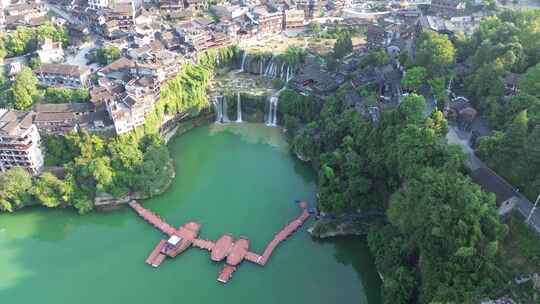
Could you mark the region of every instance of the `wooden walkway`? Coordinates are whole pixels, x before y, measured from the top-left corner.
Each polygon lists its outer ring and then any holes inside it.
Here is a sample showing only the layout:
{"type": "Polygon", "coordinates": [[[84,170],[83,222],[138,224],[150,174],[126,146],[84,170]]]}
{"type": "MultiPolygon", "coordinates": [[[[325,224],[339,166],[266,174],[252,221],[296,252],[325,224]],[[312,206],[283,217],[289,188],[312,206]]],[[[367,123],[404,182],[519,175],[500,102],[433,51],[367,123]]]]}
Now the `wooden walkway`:
{"type": "Polygon", "coordinates": [[[139,203],[133,201],[129,203],[129,206],[135,210],[138,214],[141,217],[158,229],[169,236],[173,235],[176,231],[176,229],[167,223],[157,215],[150,211],[142,207],[139,203]]]}
{"type": "Polygon", "coordinates": [[[212,251],[215,245],[215,243],[211,241],[202,239],[195,239],[193,242],[193,246],[204,250],[211,251],[212,251]]]}
{"type": "Polygon", "coordinates": [[[269,242],[262,255],[258,258],[256,263],[262,266],[265,265],[272,254],[274,250],[281,242],[285,240],[299,228],[303,225],[303,224],[310,216],[309,212],[304,208],[300,216],[291,222],[275,235],[275,237],[269,242]]]}
{"type": "Polygon", "coordinates": [[[132,200],[128,205],[135,210],[137,214],[164,233],[171,237],[170,241],[165,240],[161,240],[147,258],[146,263],[151,265],[156,268],[162,263],[166,256],[173,257],[192,246],[198,248],[209,251],[211,259],[216,262],[226,259],[225,265],[218,277],[218,282],[227,283],[230,279],[240,263],[245,260],[263,266],[265,266],[276,247],[301,227],[310,216],[305,202],[300,203],[302,213],[295,219],[282,228],[267,245],[261,256],[249,250],[249,239],[242,237],[235,241],[231,234],[224,234],[215,242],[198,238],[199,224],[195,222],[189,222],[181,226],[177,229],[168,224],[157,215],[146,209],[136,202],[132,200]]]}

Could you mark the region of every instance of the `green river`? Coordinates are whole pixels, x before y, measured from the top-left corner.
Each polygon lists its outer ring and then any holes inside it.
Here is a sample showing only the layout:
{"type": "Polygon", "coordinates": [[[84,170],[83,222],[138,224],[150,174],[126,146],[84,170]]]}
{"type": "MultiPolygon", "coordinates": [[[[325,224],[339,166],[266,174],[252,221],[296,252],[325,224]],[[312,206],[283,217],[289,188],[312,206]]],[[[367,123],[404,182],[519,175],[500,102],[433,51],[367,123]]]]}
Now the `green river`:
{"type": "MultiPolygon", "coordinates": [[[[215,281],[223,265],[211,262],[208,252],[190,249],[175,259],[167,259],[157,270],[145,264],[144,260],[163,235],[126,208],[108,213],[94,213],[80,217],[73,210],[48,210],[37,208],[0,215],[0,303],[94,303],[160,303],[311,303],[379,303],[380,280],[364,240],[360,238],[341,238],[330,241],[313,241],[306,231],[312,220],[276,249],[265,268],[244,261],[227,285],[215,281]]],[[[169,191],[159,197],[143,202],[146,207],[156,212],[171,224],[177,226],[191,219],[201,223],[201,238],[216,240],[223,233],[249,237],[251,251],[262,252],[266,244],[279,229],[300,213],[294,199],[304,199],[313,203],[316,191],[315,176],[309,166],[295,159],[290,153],[280,131],[260,124],[243,124],[200,126],[169,143],[171,154],[175,160],[177,175],[169,191]]]]}

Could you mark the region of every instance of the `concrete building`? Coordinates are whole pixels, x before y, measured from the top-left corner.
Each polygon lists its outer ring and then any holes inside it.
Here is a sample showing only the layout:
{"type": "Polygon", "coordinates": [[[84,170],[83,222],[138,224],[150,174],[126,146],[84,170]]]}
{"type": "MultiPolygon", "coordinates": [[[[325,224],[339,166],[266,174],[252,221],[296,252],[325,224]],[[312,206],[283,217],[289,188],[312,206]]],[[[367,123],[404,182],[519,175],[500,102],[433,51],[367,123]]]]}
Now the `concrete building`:
{"type": "Polygon", "coordinates": [[[384,46],[385,38],[385,31],[383,27],[376,25],[369,25],[367,31],[367,45],[368,49],[376,49],[384,46]]]}
{"type": "Polygon", "coordinates": [[[139,126],[142,126],[145,122],[145,114],[153,108],[153,96],[142,94],[142,92],[129,92],[124,95],[122,99],[107,102],[107,111],[113,122],[116,134],[119,135],[129,132],[139,126]]]}
{"type": "Polygon", "coordinates": [[[90,103],[69,103],[65,104],[37,104],[35,108],[36,116],[35,114],[34,123],[41,134],[52,134],[61,135],[66,134],[71,131],[76,131],[78,128],[78,124],[82,117],[86,116],[92,112],[94,112],[94,106],[90,103]]]}
{"type": "Polygon", "coordinates": [[[109,0],[88,0],[88,6],[93,9],[99,10],[104,9],[109,7],[109,0]]]}
{"type": "Polygon", "coordinates": [[[465,9],[465,2],[460,0],[431,0],[430,11],[437,15],[449,17],[455,16],[461,14],[465,9]]]}
{"type": "Polygon", "coordinates": [[[13,110],[0,109],[0,170],[2,172],[15,167],[23,167],[33,174],[38,174],[43,166],[43,156],[40,147],[40,136],[37,128],[33,122],[33,113],[29,112],[21,112],[13,110]]]}
{"type": "Polygon", "coordinates": [[[285,29],[301,28],[305,26],[305,15],[303,10],[294,9],[290,9],[285,11],[285,29]]]}
{"type": "Polygon", "coordinates": [[[257,18],[258,26],[258,34],[267,34],[278,33],[282,31],[283,27],[283,12],[269,12],[264,9],[259,9],[254,12],[257,18]]]}
{"type": "Polygon", "coordinates": [[[61,42],[54,42],[50,39],[45,39],[39,50],[37,52],[39,58],[42,63],[50,63],[61,62],[64,57],[64,53],[61,42]]]}
{"type": "Polygon", "coordinates": [[[77,88],[86,87],[89,83],[90,69],[80,67],[75,65],[55,64],[42,64],[35,72],[40,84],[47,86],[77,88]]]}

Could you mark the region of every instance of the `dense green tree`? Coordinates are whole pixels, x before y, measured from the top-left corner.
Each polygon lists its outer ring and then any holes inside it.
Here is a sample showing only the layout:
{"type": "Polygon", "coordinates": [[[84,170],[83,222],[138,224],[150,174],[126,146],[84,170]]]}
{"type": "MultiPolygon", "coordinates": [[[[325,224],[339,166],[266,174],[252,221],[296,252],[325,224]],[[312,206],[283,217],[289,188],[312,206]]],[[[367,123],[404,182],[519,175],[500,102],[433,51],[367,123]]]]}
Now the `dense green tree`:
{"type": "Polygon", "coordinates": [[[455,49],[452,43],[446,35],[440,34],[431,31],[423,32],[417,44],[417,63],[421,66],[425,67],[427,70],[436,75],[444,75],[445,71],[454,63],[455,57],[455,49]]]}
{"type": "Polygon", "coordinates": [[[448,131],[448,123],[442,112],[438,110],[434,110],[431,114],[426,120],[426,124],[428,128],[432,129],[438,137],[442,138],[445,137],[448,131]]]}
{"type": "Polygon", "coordinates": [[[349,34],[343,34],[338,37],[334,45],[333,53],[336,58],[342,58],[348,54],[353,50],[353,47],[351,37],[349,34]]]}
{"type": "Polygon", "coordinates": [[[439,110],[443,111],[447,105],[449,101],[447,87],[446,78],[443,76],[439,77],[435,77],[429,80],[428,83],[431,89],[431,91],[435,99],[436,99],[437,107],[439,110]]]}
{"type": "Polygon", "coordinates": [[[12,212],[13,210],[31,202],[30,190],[32,186],[32,182],[31,175],[23,168],[15,167],[0,174],[0,211],[12,212]]]}
{"type": "Polygon", "coordinates": [[[145,194],[151,196],[161,192],[168,184],[170,177],[175,173],[171,163],[169,153],[165,146],[156,147],[154,146],[150,146],[144,155],[144,157],[141,169],[135,180],[136,189],[140,189],[145,194]]]}
{"type": "Polygon", "coordinates": [[[69,195],[69,187],[61,180],[49,172],[45,172],[39,176],[32,188],[32,194],[34,195],[38,202],[47,207],[56,207],[70,200],[69,195]]]}
{"type": "Polygon", "coordinates": [[[121,51],[117,46],[113,45],[108,45],[98,49],[92,53],[91,54],[91,60],[100,64],[105,65],[109,64],[118,59],[121,57],[121,51]]]}
{"type": "Polygon", "coordinates": [[[526,94],[540,98],[540,63],[528,69],[526,73],[520,78],[519,83],[519,87],[520,91],[526,94]]]}
{"type": "Polygon", "coordinates": [[[425,85],[427,74],[427,70],[423,67],[413,67],[406,71],[404,76],[401,81],[401,85],[408,90],[417,92],[425,85]]]}
{"type": "Polygon", "coordinates": [[[423,114],[426,107],[425,97],[413,93],[405,97],[400,105],[399,109],[406,121],[413,123],[417,123],[423,120],[423,114]]]}
{"type": "Polygon", "coordinates": [[[317,22],[312,22],[309,24],[309,28],[311,31],[313,36],[318,38],[321,32],[321,27],[319,23],[317,22]]]}
{"type": "Polygon", "coordinates": [[[16,77],[11,89],[12,101],[13,107],[18,110],[26,110],[30,108],[34,103],[39,94],[39,91],[37,87],[38,82],[36,77],[30,69],[25,66],[21,71],[16,77]]]}
{"type": "Polygon", "coordinates": [[[79,103],[88,102],[90,99],[90,95],[88,89],[78,89],[60,88],[48,87],[45,91],[44,98],[44,102],[49,103],[79,103]]]}
{"type": "Polygon", "coordinates": [[[35,28],[21,26],[17,27],[15,31],[10,32],[0,38],[2,41],[7,57],[19,56],[36,51],[40,43],[41,43],[48,38],[56,42],[62,42],[65,47],[70,39],[66,29],[62,26],[56,26],[51,23],[46,23],[35,28]]]}
{"type": "Polygon", "coordinates": [[[414,178],[407,181],[400,190],[393,196],[388,213],[389,220],[420,247],[420,265],[423,281],[421,288],[422,302],[456,302],[463,303],[476,302],[490,292],[496,291],[501,281],[497,271],[496,258],[498,243],[505,235],[507,227],[500,223],[496,210],[494,196],[483,192],[460,174],[427,168],[414,178]]]}

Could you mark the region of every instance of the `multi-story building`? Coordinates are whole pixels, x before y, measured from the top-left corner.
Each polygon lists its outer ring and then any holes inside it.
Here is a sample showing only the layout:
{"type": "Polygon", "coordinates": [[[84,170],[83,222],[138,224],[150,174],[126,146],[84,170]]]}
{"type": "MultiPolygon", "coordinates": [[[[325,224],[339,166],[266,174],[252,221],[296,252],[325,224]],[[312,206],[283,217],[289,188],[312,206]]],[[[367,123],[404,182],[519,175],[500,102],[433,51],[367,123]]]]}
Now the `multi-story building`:
{"type": "Polygon", "coordinates": [[[80,67],[75,65],[55,64],[43,64],[35,70],[37,77],[41,85],[48,86],[64,87],[75,88],[87,87],[89,83],[90,69],[80,67]]]}
{"type": "Polygon", "coordinates": [[[367,45],[368,49],[376,49],[382,47],[384,43],[386,33],[384,28],[380,26],[376,25],[369,25],[367,31],[367,45]]]}
{"type": "Polygon", "coordinates": [[[321,5],[320,1],[316,0],[297,0],[296,2],[297,8],[304,11],[306,21],[307,20],[309,20],[319,15],[321,10],[321,5]]]}
{"type": "Polygon", "coordinates": [[[145,114],[153,109],[154,96],[151,94],[145,94],[142,92],[126,92],[126,94],[119,100],[110,101],[106,103],[107,111],[110,117],[112,118],[116,134],[118,135],[126,133],[145,123],[145,114]]]}
{"type": "Polygon", "coordinates": [[[142,77],[146,76],[154,78],[160,83],[170,79],[176,76],[179,70],[181,58],[176,53],[164,50],[151,54],[151,58],[136,60],[131,68],[131,75],[135,75],[137,77],[142,77]]]}
{"type": "Polygon", "coordinates": [[[42,63],[50,63],[59,62],[63,60],[64,56],[64,52],[62,48],[62,42],[54,42],[50,39],[46,38],[37,53],[42,63]]]}
{"type": "Polygon", "coordinates": [[[206,0],[185,0],[186,6],[188,8],[197,11],[204,11],[208,10],[208,1],[206,0]]]}
{"type": "Polygon", "coordinates": [[[443,16],[450,17],[458,15],[465,10],[465,2],[460,0],[431,0],[430,11],[435,14],[443,16]]]}
{"type": "Polygon", "coordinates": [[[118,26],[122,30],[128,30],[132,29],[135,25],[135,19],[140,11],[136,8],[135,2],[123,2],[121,3],[115,3],[112,7],[107,13],[107,21],[116,21],[118,26]]]}
{"type": "Polygon", "coordinates": [[[104,9],[109,7],[109,0],[88,0],[88,6],[93,9],[99,10],[104,9]]]}
{"type": "Polygon", "coordinates": [[[91,103],[67,103],[65,104],[37,104],[35,108],[36,116],[35,114],[34,123],[41,134],[57,134],[61,135],[78,129],[79,120],[83,117],[88,115],[95,110],[91,103]]]}
{"type": "Polygon", "coordinates": [[[269,12],[264,9],[254,11],[257,17],[258,27],[258,34],[265,34],[278,33],[282,31],[283,27],[283,12],[269,12]]]}
{"type": "Polygon", "coordinates": [[[35,2],[33,3],[27,3],[13,4],[9,5],[6,9],[7,13],[11,16],[24,15],[33,18],[45,16],[47,12],[47,7],[45,3],[39,2],[35,2]]]}
{"type": "Polygon", "coordinates": [[[159,0],[159,2],[158,2],[160,10],[167,12],[176,12],[184,10],[186,7],[184,0],[159,0]]]}
{"type": "Polygon", "coordinates": [[[287,29],[300,28],[304,27],[305,23],[305,15],[303,10],[294,9],[290,9],[285,11],[285,28],[287,29]]]}
{"type": "Polygon", "coordinates": [[[37,128],[33,122],[33,113],[29,112],[21,112],[13,110],[0,109],[0,170],[2,172],[15,167],[23,167],[33,174],[38,174],[43,166],[43,156],[40,147],[40,136],[37,128]]]}

